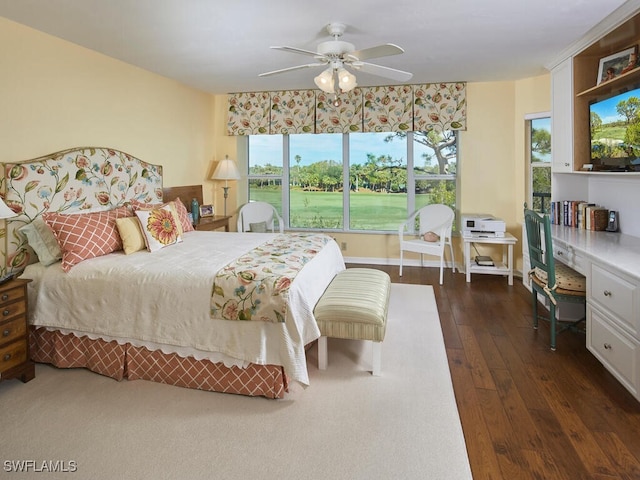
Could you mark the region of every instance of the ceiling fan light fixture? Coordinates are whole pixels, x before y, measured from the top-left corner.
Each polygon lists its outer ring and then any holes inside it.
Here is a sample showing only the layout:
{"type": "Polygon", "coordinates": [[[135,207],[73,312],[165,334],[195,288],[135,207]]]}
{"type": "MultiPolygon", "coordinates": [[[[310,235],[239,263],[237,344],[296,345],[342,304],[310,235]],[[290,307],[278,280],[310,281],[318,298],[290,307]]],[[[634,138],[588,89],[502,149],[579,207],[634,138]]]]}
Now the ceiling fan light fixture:
{"type": "Polygon", "coordinates": [[[347,92],[353,89],[357,86],[356,77],[344,68],[340,68],[337,72],[339,83],[340,90],[343,92],[347,92]]]}
{"type": "Polygon", "coordinates": [[[315,84],[323,91],[327,93],[334,93],[334,83],[333,72],[331,68],[328,68],[320,74],[314,78],[315,84]]]}

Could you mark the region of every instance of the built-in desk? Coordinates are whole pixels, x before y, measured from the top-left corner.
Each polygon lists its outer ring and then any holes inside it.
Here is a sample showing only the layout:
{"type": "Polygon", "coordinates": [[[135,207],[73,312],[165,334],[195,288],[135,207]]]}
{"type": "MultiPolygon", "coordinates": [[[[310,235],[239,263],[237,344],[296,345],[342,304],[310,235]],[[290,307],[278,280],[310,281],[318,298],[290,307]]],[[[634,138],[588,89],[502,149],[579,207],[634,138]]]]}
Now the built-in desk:
{"type": "MultiPolygon", "coordinates": [[[[554,248],[564,244],[571,251],[617,269],[640,280],[640,237],[631,236],[620,233],[602,231],[598,232],[556,225],[552,225],[552,236],[554,243],[554,248]]],[[[562,256],[555,254],[556,259],[563,260],[562,256]]],[[[586,275],[586,273],[577,268],[575,269],[586,275]]]]}
{"type": "Polygon", "coordinates": [[[603,365],[640,401],[640,238],[618,233],[589,231],[568,227],[553,225],[552,236],[555,259],[568,265],[586,276],[587,286],[586,346],[603,365]]]}

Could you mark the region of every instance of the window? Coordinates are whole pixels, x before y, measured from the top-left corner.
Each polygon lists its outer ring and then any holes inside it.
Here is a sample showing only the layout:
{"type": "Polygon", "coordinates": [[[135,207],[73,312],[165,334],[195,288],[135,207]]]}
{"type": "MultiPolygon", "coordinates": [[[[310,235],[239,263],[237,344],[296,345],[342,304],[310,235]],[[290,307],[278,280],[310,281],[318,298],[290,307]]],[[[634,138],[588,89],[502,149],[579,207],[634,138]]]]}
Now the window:
{"type": "Polygon", "coordinates": [[[527,160],[529,165],[528,202],[532,210],[543,213],[550,213],[551,201],[551,134],[550,115],[548,113],[526,116],[527,148],[527,160]]]}
{"type": "Polygon", "coordinates": [[[457,135],[453,130],[439,134],[434,132],[323,134],[264,135],[248,136],[249,200],[270,202],[280,211],[288,228],[381,232],[394,231],[413,209],[432,203],[445,203],[455,209],[457,186],[457,135]]]}

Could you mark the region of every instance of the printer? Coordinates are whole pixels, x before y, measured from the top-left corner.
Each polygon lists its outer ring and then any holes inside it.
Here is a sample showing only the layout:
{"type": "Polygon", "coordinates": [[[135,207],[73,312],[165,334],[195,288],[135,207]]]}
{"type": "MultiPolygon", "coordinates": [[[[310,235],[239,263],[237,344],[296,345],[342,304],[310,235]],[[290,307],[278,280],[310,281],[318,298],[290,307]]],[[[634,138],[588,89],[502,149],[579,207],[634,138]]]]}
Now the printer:
{"type": "Polygon", "coordinates": [[[463,237],[487,238],[500,237],[505,237],[506,226],[504,221],[496,218],[492,215],[488,214],[463,214],[462,217],[461,232],[463,237]]]}

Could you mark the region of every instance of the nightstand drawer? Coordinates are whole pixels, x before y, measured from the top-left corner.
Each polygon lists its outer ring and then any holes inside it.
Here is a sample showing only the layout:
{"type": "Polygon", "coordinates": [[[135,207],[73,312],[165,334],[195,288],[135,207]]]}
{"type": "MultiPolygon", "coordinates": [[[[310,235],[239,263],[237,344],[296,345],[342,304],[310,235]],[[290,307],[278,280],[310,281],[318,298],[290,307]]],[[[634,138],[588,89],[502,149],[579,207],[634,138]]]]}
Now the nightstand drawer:
{"type": "Polygon", "coordinates": [[[0,321],[7,320],[13,317],[20,315],[24,315],[26,311],[26,303],[22,294],[21,298],[22,300],[17,302],[5,304],[0,305],[0,321]]]}
{"type": "Polygon", "coordinates": [[[26,323],[23,318],[17,318],[15,320],[0,324],[0,344],[4,344],[12,341],[17,338],[22,337],[26,335],[26,323]]]}
{"type": "Polygon", "coordinates": [[[12,343],[4,347],[0,348],[0,373],[18,365],[22,364],[27,361],[27,347],[26,338],[12,343]]]}
{"type": "Polygon", "coordinates": [[[0,294],[0,306],[4,306],[4,304],[12,301],[18,299],[22,299],[24,296],[24,288],[21,287],[17,288],[13,288],[5,291],[0,294]]]}

